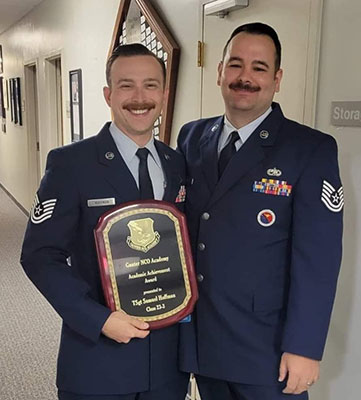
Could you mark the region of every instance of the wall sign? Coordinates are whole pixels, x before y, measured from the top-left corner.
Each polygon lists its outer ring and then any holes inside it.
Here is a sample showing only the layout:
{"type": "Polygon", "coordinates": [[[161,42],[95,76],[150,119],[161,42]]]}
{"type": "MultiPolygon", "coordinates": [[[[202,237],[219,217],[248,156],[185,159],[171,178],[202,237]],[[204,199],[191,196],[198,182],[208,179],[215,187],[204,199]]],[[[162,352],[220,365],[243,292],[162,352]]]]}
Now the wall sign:
{"type": "Polygon", "coordinates": [[[331,109],[331,124],[335,126],[350,127],[361,127],[361,101],[346,101],[342,102],[332,102],[331,109]]]}

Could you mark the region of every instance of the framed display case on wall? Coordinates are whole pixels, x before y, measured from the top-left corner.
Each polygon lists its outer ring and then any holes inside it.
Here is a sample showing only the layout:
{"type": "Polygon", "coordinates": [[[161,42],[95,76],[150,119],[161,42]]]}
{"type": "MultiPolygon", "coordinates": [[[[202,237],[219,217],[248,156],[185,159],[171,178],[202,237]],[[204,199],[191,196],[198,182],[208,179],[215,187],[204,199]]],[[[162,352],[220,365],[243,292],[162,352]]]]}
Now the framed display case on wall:
{"type": "Polygon", "coordinates": [[[168,97],[164,105],[162,114],[156,121],[154,125],[153,132],[155,137],[169,144],[171,131],[179,62],[180,50],[178,45],[152,5],[150,0],[122,0],[120,3],[113,33],[109,54],[119,45],[140,42],[165,62],[166,68],[166,79],[165,86],[169,93],[168,97]]]}
{"type": "Polygon", "coordinates": [[[0,45],[0,73],[1,75],[4,71],[3,64],[3,58],[2,45],[0,45]]]}
{"type": "Polygon", "coordinates": [[[6,119],[5,100],[4,85],[5,81],[3,77],[0,77],[0,110],[1,128],[2,132],[6,133],[6,119]]]}
{"type": "Polygon", "coordinates": [[[22,103],[21,96],[21,84],[20,77],[16,77],[18,78],[13,78],[9,79],[10,91],[10,99],[11,117],[11,121],[22,126],[22,110],[21,103],[22,103]]]}
{"type": "Polygon", "coordinates": [[[83,139],[83,111],[82,88],[82,72],[80,68],[75,70],[69,71],[70,95],[70,105],[71,127],[71,141],[74,142],[83,139]]]}
{"type": "Polygon", "coordinates": [[[13,83],[13,79],[9,79],[9,98],[11,114],[11,121],[15,123],[14,106],[14,94],[13,83]]]}
{"type": "Polygon", "coordinates": [[[17,122],[21,127],[22,125],[22,110],[21,103],[22,105],[21,94],[21,86],[20,77],[16,77],[18,78],[14,78],[15,92],[15,112],[17,115],[17,122]]]}

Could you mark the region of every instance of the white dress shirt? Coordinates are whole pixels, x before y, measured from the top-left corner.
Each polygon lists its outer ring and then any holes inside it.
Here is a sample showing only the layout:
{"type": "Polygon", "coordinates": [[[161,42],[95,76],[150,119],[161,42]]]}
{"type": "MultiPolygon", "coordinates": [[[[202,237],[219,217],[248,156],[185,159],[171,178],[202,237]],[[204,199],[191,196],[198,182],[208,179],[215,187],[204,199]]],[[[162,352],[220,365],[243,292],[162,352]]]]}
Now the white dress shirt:
{"type": "Polygon", "coordinates": [[[236,130],[241,138],[235,144],[237,152],[242,145],[246,141],[257,127],[261,124],[264,120],[272,111],[271,105],[268,110],[263,114],[255,120],[251,122],[245,126],[237,129],[231,124],[226,115],[224,117],[224,123],[222,132],[219,138],[218,145],[218,157],[222,149],[226,146],[230,139],[230,133],[236,130]]]}

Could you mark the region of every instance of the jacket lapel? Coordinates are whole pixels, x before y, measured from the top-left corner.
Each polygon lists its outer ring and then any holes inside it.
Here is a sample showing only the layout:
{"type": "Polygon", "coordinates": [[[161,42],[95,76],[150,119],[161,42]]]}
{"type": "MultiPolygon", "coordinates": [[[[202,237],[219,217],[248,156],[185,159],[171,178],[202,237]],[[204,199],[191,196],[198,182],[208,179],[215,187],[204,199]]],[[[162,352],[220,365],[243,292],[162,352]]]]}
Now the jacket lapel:
{"type": "Polygon", "coordinates": [[[119,195],[122,201],[129,201],[139,198],[139,192],[135,181],[119,152],[109,130],[109,124],[106,124],[98,135],[96,139],[98,155],[98,161],[104,168],[104,177],[113,187],[119,195]]]}
{"type": "Polygon", "coordinates": [[[248,139],[231,159],[217,185],[210,199],[209,206],[217,201],[229,190],[236,184],[251,170],[261,162],[267,155],[270,149],[275,143],[279,129],[284,120],[282,112],[280,108],[277,104],[274,104],[272,113],[258,126],[248,139]]]}
{"type": "Polygon", "coordinates": [[[217,184],[218,178],[218,154],[217,150],[218,146],[218,141],[223,128],[223,117],[219,117],[210,127],[203,135],[200,141],[201,166],[206,179],[207,183],[211,192],[213,192],[217,184]]]}

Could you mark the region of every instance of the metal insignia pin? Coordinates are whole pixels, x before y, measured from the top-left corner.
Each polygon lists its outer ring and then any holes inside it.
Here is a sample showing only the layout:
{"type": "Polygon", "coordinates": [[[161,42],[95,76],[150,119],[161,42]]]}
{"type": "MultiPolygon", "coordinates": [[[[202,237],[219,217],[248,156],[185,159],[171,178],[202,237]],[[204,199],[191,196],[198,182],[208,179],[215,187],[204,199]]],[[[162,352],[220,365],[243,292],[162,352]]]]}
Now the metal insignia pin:
{"type": "Polygon", "coordinates": [[[105,158],[108,160],[110,160],[114,159],[115,156],[113,152],[108,152],[105,154],[105,158]]]}
{"type": "Polygon", "coordinates": [[[213,132],[214,132],[218,129],[219,125],[217,124],[213,126],[211,130],[213,132]]]}
{"type": "Polygon", "coordinates": [[[278,169],[275,167],[273,168],[271,168],[267,170],[267,174],[270,176],[276,176],[278,177],[282,175],[282,171],[278,169]]]}
{"type": "Polygon", "coordinates": [[[262,130],[260,133],[260,138],[265,139],[267,139],[269,136],[269,132],[266,130],[262,130]]]}
{"type": "Polygon", "coordinates": [[[169,160],[170,158],[171,157],[167,154],[165,154],[164,157],[166,160],[169,160]]]}

